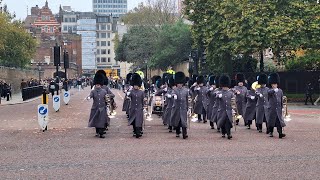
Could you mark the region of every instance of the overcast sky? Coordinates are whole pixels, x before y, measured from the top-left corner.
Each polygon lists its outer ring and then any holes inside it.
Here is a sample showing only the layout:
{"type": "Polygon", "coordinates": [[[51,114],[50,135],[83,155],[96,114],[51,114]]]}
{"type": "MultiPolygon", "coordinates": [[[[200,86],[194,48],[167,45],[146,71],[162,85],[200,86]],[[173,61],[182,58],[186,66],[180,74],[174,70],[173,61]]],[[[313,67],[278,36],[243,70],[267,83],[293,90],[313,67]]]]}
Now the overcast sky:
{"type": "MultiPolygon", "coordinates": [[[[16,14],[18,19],[25,19],[27,15],[27,6],[28,8],[28,14],[30,14],[30,8],[35,6],[38,5],[40,7],[44,6],[45,2],[45,0],[3,0],[3,3],[8,5],[9,11],[11,12],[15,12],[16,14]]],[[[57,13],[59,8],[60,4],[63,6],[71,6],[73,10],[78,11],[92,11],[92,0],[48,0],[49,6],[53,13],[57,13]]],[[[137,6],[139,2],[144,2],[144,0],[128,0],[128,8],[129,10],[137,6]]]]}

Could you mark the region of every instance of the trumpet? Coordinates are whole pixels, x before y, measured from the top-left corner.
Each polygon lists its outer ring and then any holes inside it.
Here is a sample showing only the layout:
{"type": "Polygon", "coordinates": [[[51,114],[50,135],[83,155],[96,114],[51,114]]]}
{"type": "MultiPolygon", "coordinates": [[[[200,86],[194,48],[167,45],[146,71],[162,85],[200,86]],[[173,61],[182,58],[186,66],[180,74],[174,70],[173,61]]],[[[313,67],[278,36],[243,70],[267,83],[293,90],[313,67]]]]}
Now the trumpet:
{"type": "Polygon", "coordinates": [[[107,106],[107,113],[109,117],[110,118],[114,118],[116,114],[114,111],[114,109],[111,103],[111,99],[109,94],[105,95],[105,98],[107,106]]]}
{"type": "Polygon", "coordinates": [[[291,121],[290,114],[289,116],[288,109],[288,98],[285,96],[283,96],[283,108],[282,113],[283,111],[283,117],[284,121],[291,121]]]}
{"type": "Polygon", "coordinates": [[[192,117],[192,109],[193,105],[192,98],[189,94],[188,99],[188,127],[190,130],[190,125],[192,117]]]}
{"type": "Polygon", "coordinates": [[[257,80],[256,82],[254,82],[251,86],[252,89],[256,91],[256,89],[261,88],[261,86],[262,85],[258,84],[257,80]]]}
{"type": "Polygon", "coordinates": [[[237,98],[233,97],[231,99],[231,107],[235,112],[234,116],[233,114],[233,119],[235,130],[236,132],[236,120],[239,120],[243,118],[242,115],[239,114],[236,103],[236,99],[237,98]]]}
{"type": "Polygon", "coordinates": [[[149,110],[148,105],[148,99],[146,98],[144,98],[144,108],[143,106],[144,112],[144,120],[151,121],[153,120],[150,113],[149,114],[148,108],[149,110]]]}

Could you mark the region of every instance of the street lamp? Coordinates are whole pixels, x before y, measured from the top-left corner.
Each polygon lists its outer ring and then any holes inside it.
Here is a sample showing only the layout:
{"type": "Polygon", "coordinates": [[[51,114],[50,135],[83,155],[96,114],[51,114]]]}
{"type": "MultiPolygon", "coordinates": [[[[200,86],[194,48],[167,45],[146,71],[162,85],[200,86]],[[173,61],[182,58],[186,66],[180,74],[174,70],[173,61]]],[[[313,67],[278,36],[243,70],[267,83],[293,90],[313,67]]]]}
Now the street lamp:
{"type": "Polygon", "coordinates": [[[148,69],[148,63],[147,65],[148,61],[146,58],[145,61],[144,61],[146,65],[145,78],[146,82],[148,78],[147,79],[148,75],[148,71],[147,73],[148,69]]]}
{"type": "Polygon", "coordinates": [[[36,65],[38,66],[39,78],[39,86],[41,83],[41,63],[40,62],[36,65]]]}

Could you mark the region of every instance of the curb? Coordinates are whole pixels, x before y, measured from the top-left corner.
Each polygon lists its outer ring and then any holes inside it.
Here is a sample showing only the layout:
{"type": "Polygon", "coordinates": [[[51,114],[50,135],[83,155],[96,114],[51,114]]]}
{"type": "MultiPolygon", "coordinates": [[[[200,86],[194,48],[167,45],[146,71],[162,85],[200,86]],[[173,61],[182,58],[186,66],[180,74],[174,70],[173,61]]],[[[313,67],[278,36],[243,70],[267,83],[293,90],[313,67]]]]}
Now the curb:
{"type": "Polygon", "coordinates": [[[15,103],[1,104],[0,105],[1,106],[6,106],[15,105],[27,103],[32,102],[41,98],[41,96],[39,97],[35,97],[37,98],[30,99],[26,101],[19,102],[15,103]]]}

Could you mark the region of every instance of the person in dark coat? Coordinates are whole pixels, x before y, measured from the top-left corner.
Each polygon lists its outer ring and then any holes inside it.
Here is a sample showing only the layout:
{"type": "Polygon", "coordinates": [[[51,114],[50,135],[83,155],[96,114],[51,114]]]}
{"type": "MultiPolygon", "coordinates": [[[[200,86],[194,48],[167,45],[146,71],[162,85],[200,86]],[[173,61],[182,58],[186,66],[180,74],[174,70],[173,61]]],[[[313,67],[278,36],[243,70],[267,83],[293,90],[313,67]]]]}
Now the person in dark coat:
{"type": "Polygon", "coordinates": [[[243,116],[245,123],[246,126],[248,126],[248,129],[251,129],[251,127],[253,119],[255,119],[256,109],[257,100],[255,91],[252,86],[252,82],[251,85],[249,82],[248,88],[250,88],[251,89],[247,91],[246,96],[247,100],[246,103],[246,107],[244,112],[244,116],[243,116]]]}
{"type": "MultiPolygon", "coordinates": [[[[245,77],[244,74],[238,73],[236,76],[236,81],[238,85],[234,87],[234,91],[236,95],[236,101],[238,113],[239,115],[244,116],[244,114],[246,106],[246,101],[247,87],[244,86],[245,81],[245,77]]],[[[239,123],[239,119],[236,120],[236,125],[240,124],[239,123]]]]}
{"type": "Polygon", "coordinates": [[[130,92],[131,91],[133,87],[131,85],[131,81],[132,73],[128,73],[126,76],[126,80],[125,89],[123,90],[125,94],[125,96],[123,104],[122,111],[125,111],[127,115],[127,118],[129,118],[129,110],[130,100],[131,99],[127,98],[127,92],[130,92]]]}
{"type": "Polygon", "coordinates": [[[96,74],[94,78],[94,82],[95,86],[88,97],[87,98],[88,100],[92,98],[93,100],[93,105],[92,105],[88,127],[95,127],[96,129],[97,136],[101,138],[105,138],[104,133],[105,135],[104,129],[105,131],[105,125],[107,122],[107,115],[105,103],[106,101],[105,97],[108,93],[101,87],[104,83],[104,76],[101,74],[96,74]]]}
{"type": "Polygon", "coordinates": [[[307,105],[308,99],[310,99],[311,104],[314,105],[314,103],[312,99],[313,91],[313,87],[311,83],[312,82],[308,82],[306,86],[305,97],[306,97],[305,101],[305,105],[307,105]]]}
{"type": "MultiPolygon", "coordinates": [[[[258,84],[262,86],[261,87],[256,89],[257,100],[256,111],[256,123],[257,129],[261,134],[262,132],[262,128],[263,122],[266,122],[267,124],[268,115],[268,92],[269,88],[267,87],[266,86],[268,82],[268,79],[266,74],[262,74],[258,76],[258,84]]],[[[268,131],[267,129],[267,133],[268,135],[268,131]]],[[[265,126],[268,127],[267,125],[265,126]]]]}
{"type": "Polygon", "coordinates": [[[142,80],[139,74],[134,73],[132,76],[132,83],[133,89],[129,92],[127,92],[127,97],[131,99],[131,101],[129,109],[129,125],[131,125],[133,126],[134,134],[136,137],[136,138],[140,138],[142,135],[142,127],[144,119],[144,114],[143,110],[145,102],[145,95],[144,91],[140,90],[140,88],[142,85],[142,80]]]}
{"type": "Polygon", "coordinates": [[[279,134],[279,138],[282,138],[286,136],[282,131],[282,128],[286,126],[285,122],[284,121],[282,112],[283,106],[283,92],[278,86],[280,83],[280,78],[278,74],[276,73],[272,73],[269,77],[269,82],[272,88],[268,90],[268,96],[269,102],[268,106],[269,112],[268,119],[269,137],[273,137],[274,126],[275,127],[277,127],[277,130],[279,134]]]}
{"type": "MultiPolygon", "coordinates": [[[[217,116],[217,112],[219,105],[219,101],[217,101],[217,98],[216,100],[213,107],[212,113],[211,117],[212,115],[213,122],[217,124],[218,120],[217,116]]],[[[220,81],[220,76],[216,76],[214,81],[216,85],[215,93],[216,95],[222,90],[220,86],[219,86],[220,84],[219,79],[220,81]]],[[[220,133],[220,128],[217,127],[217,132],[220,133]]]]}
{"type": "Polygon", "coordinates": [[[232,139],[231,131],[233,120],[233,116],[235,115],[235,111],[236,110],[232,109],[231,103],[231,99],[236,97],[235,96],[233,91],[229,89],[231,82],[230,78],[226,75],[222,75],[219,80],[220,84],[221,90],[217,95],[217,101],[219,101],[219,105],[217,113],[218,123],[217,125],[219,129],[221,127],[222,137],[225,137],[225,134],[227,134],[228,139],[232,139]]]}
{"type": "Polygon", "coordinates": [[[169,128],[168,126],[169,132],[172,132],[173,126],[173,120],[171,118],[171,114],[173,106],[174,99],[173,101],[172,95],[174,91],[174,90],[176,87],[173,76],[170,76],[168,80],[168,90],[165,96],[166,96],[167,100],[167,107],[163,115],[164,119],[166,119],[166,122],[168,122],[169,128]]]}
{"type": "MultiPolygon", "coordinates": [[[[162,116],[163,123],[164,125],[168,125],[169,124],[168,120],[170,119],[166,119],[163,114],[166,110],[168,103],[167,99],[166,94],[168,90],[167,81],[168,83],[168,78],[169,74],[168,73],[164,73],[162,79],[162,85],[157,85],[159,88],[155,95],[158,96],[162,96],[163,98],[162,116]]],[[[160,83],[159,80],[158,82],[160,83]]]]}
{"type": "Polygon", "coordinates": [[[174,76],[174,81],[177,86],[174,90],[172,94],[173,100],[173,104],[171,114],[171,118],[173,122],[173,124],[176,130],[176,137],[180,137],[181,131],[181,127],[182,129],[183,139],[184,139],[188,138],[187,131],[188,124],[187,119],[188,113],[190,114],[192,112],[188,112],[188,102],[188,98],[190,94],[188,89],[184,87],[186,80],[185,74],[182,72],[177,72],[174,76]]]}
{"type": "Polygon", "coordinates": [[[208,102],[207,111],[207,118],[210,122],[211,129],[214,129],[214,122],[213,113],[216,113],[216,109],[214,109],[214,107],[216,100],[216,94],[218,91],[218,90],[215,83],[215,76],[213,75],[212,74],[209,78],[209,84],[210,88],[207,91],[208,102]]]}
{"type": "Polygon", "coordinates": [[[208,89],[205,85],[205,80],[204,76],[201,75],[197,77],[196,83],[193,84],[190,89],[191,89],[193,95],[194,93],[195,97],[195,100],[194,113],[198,115],[198,122],[201,122],[203,119],[203,123],[205,123],[207,122],[206,118],[208,102],[206,94],[207,94],[208,89]]]}

